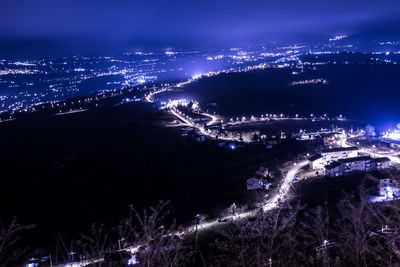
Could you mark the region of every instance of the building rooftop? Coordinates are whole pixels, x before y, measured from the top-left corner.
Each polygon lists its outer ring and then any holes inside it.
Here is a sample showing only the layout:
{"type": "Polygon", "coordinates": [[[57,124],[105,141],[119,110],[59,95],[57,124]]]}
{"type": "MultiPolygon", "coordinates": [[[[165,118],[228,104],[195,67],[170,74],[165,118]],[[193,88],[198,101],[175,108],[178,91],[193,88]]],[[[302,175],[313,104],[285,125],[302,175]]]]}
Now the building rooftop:
{"type": "Polygon", "coordinates": [[[343,152],[346,151],[353,151],[358,150],[358,147],[338,147],[337,148],[333,148],[323,149],[322,152],[323,153],[340,152],[343,151],[343,152]]]}
{"type": "Polygon", "coordinates": [[[311,161],[314,161],[319,159],[322,158],[322,155],[318,153],[316,154],[315,154],[308,158],[310,159],[307,160],[311,161]]]}
{"type": "Polygon", "coordinates": [[[398,140],[387,138],[383,138],[383,141],[388,143],[399,144],[400,144],[400,140],[398,140]]]}
{"type": "Polygon", "coordinates": [[[337,132],[330,132],[328,133],[323,134],[323,137],[331,137],[341,133],[337,132]]]}
{"type": "Polygon", "coordinates": [[[335,161],[331,163],[330,164],[325,166],[325,169],[329,169],[329,170],[337,167],[341,165],[341,163],[337,161],[335,161]]]}
{"type": "Polygon", "coordinates": [[[358,157],[348,158],[340,159],[338,160],[342,163],[348,163],[360,161],[365,161],[373,159],[369,156],[360,156],[358,157]]]}
{"type": "Polygon", "coordinates": [[[374,158],[373,160],[376,162],[385,162],[390,161],[390,159],[386,157],[381,157],[383,158],[374,158]]]}

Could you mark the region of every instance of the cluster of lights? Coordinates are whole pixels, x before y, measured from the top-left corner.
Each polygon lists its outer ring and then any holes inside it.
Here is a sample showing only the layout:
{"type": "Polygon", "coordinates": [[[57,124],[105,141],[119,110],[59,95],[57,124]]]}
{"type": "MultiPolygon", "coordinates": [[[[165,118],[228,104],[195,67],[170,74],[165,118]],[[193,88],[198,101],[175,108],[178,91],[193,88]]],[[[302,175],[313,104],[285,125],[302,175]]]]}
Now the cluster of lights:
{"type": "Polygon", "coordinates": [[[190,103],[192,104],[191,106],[192,110],[197,110],[199,107],[199,103],[196,101],[194,101],[186,99],[177,99],[173,100],[170,100],[166,103],[165,104],[162,108],[170,109],[180,107],[178,106],[184,107],[188,107],[190,103]]]}
{"type": "Polygon", "coordinates": [[[4,70],[0,70],[0,76],[7,75],[30,75],[42,73],[38,70],[34,69],[6,69],[4,70]]]}
{"type": "Polygon", "coordinates": [[[344,39],[348,37],[347,35],[338,35],[336,36],[335,36],[331,38],[329,38],[329,41],[336,41],[344,39]]]}
{"type": "Polygon", "coordinates": [[[215,56],[208,56],[206,59],[210,61],[215,60],[219,60],[224,58],[226,56],[222,55],[217,55],[215,56]]]}
{"type": "Polygon", "coordinates": [[[399,129],[392,130],[394,131],[389,130],[383,134],[383,137],[386,138],[394,140],[400,141],[400,127],[400,123],[396,126],[399,127],[399,129]]]}
{"type": "MultiPolygon", "coordinates": [[[[286,68],[294,66],[292,62],[297,62],[296,66],[304,67],[308,62],[302,63],[299,58],[299,54],[304,54],[313,49],[318,49],[318,52],[308,52],[316,55],[337,53],[335,49],[343,51],[344,47],[334,43],[311,46],[292,45],[274,48],[258,47],[254,49],[250,47],[244,48],[232,48],[222,52],[219,50],[214,53],[194,51],[177,52],[168,50],[159,52],[144,52],[140,51],[124,53],[122,58],[118,56],[85,57],[81,56],[65,57],[59,60],[42,60],[10,62],[6,60],[0,60],[0,84],[13,88],[22,87],[27,90],[18,90],[18,92],[0,100],[0,106],[2,111],[17,111],[30,110],[36,105],[54,100],[61,100],[76,96],[80,91],[84,80],[102,77],[111,77],[105,83],[106,89],[114,85],[120,89],[147,84],[164,78],[171,73],[185,76],[184,60],[199,63],[203,61],[221,60],[226,66],[222,69],[209,63],[211,71],[194,75],[187,81],[176,84],[178,88],[204,77],[210,77],[221,73],[242,72],[267,68],[286,68]],[[35,74],[43,74],[44,78],[38,75],[19,80],[17,75],[32,75],[35,74]],[[31,92],[34,90],[40,90],[35,97],[31,92]],[[121,80],[115,81],[114,76],[122,76],[121,80]],[[200,55],[194,59],[193,54],[200,55]],[[133,58],[126,58],[126,56],[133,56],[133,58]],[[100,64],[105,64],[105,68],[100,64]]],[[[292,85],[316,83],[326,84],[326,80],[319,79],[295,82],[292,85]]],[[[330,39],[339,40],[347,36],[341,35],[330,39]]],[[[312,65],[326,64],[328,62],[308,63],[312,65]]],[[[380,44],[396,44],[398,42],[383,42],[380,44]]],[[[293,74],[298,73],[294,70],[293,74]]]]}
{"type": "Polygon", "coordinates": [[[294,81],[290,84],[293,86],[299,85],[316,84],[324,84],[322,85],[328,84],[328,81],[325,79],[317,78],[319,79],[314,79],[298,81],[294,81]]]}
{"type": "Polygon", "coordinates": [[[400,41],[387,41],[385,42],[378,42],[379,45],[400,45],[400,41]]]}

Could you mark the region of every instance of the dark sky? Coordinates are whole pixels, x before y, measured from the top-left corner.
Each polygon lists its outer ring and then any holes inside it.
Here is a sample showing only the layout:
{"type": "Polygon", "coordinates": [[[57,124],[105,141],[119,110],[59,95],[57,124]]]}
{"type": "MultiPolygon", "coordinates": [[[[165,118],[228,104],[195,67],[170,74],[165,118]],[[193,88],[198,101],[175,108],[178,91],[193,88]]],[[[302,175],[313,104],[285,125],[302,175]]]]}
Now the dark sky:
{"type": "Polygon", "coordinates": [[[142,43],[151,42],[170,43],[219,43],[249,40],[264,40],[269,41],[275,38],[287,38],[299,35],[329,35],[339,33],[351,33],[359,31],[365,26],[396,17],[400,12],[400,0],[237,0],[165,0],[161,1],[151,0],[0,0],[0,39],[19,38],[53,39],[58,38],[95,39],[142,43]]]}

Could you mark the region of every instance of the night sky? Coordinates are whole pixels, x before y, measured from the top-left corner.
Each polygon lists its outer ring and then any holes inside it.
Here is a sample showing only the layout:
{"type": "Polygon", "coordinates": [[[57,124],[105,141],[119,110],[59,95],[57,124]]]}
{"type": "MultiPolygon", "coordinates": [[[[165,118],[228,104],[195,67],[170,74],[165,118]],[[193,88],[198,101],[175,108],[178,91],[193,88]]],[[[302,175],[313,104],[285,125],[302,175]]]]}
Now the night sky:
{"type": "Polygon", "coordinates": [[[250,41],[269,41],[279,39],[288,39],[300,36],[323,36],[342,33],[349,34],[362,31],[379,23],[389,23],[399,14],[400,4],[398,0],[277,0],[272,1],[248,0],[204,0],[200,1],[182,0],[157,1],[153,0],[109,0],[105,1],[83,0],[1,0],[0,35],[1,40],[14,39],[56,39],[69,38],[77,40],[91,39],[144,45],[154,43],[181,45],[194,44],[211,45],[250,41]]]}

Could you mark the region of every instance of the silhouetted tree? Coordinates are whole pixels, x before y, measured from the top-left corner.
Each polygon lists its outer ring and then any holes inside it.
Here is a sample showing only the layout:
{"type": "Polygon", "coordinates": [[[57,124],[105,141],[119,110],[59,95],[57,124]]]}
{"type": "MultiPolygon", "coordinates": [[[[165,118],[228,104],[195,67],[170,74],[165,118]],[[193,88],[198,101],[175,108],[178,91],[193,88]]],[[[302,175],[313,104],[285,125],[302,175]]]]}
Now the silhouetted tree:
{"type": "Polygon", "coordinates": [[[193,254],[191,248],[185,244],[183,239],[180,237],[183,229],[176,226],[176,222],[169,223],[166,219],[168,212],[166,209],[167,203],[160,202],[156,207],[152,207],[144,210],[142,214],[133,208],[131,208],[131,212],[129,217],[123,221],[119,228],[120,236],[125,238],[133,247],[138,246],[137,258],[141,266],[184,266],[190,262],[193,254]]]}
{"type": "Polygon", "coordinates": [[[27,248],[23,248],[20,242],[21,240],[21,236],[22,232],[33,229],[35,225],[22,225],[18,223],[16,218],[13,218],[10,223],[6,225],[0,223],[0,266],[14,266],[15,263],[21,260],[28,250],[27,248]]]}

